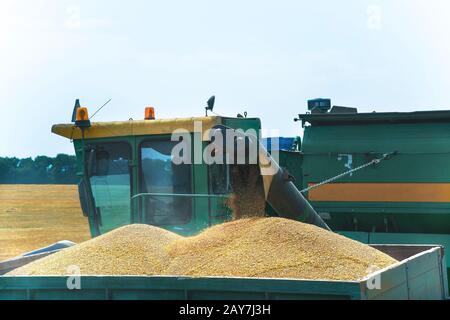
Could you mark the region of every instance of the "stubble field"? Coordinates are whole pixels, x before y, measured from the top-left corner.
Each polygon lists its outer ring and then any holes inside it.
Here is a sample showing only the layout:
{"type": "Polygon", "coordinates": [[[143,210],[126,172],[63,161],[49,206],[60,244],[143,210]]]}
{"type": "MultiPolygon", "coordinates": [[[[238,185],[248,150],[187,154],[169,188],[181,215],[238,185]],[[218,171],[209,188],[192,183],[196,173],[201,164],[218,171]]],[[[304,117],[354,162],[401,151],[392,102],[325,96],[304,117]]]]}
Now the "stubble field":
{"type": "Polygon", "coordinates": [[[77,187],[72,185],[0,185],[0,261],[17,256],[23,253],[46,246],[61,240],[68,240],[78,243],[88,240],[90,236],[87,218],[82,216],[79,203],[77,187]]]}

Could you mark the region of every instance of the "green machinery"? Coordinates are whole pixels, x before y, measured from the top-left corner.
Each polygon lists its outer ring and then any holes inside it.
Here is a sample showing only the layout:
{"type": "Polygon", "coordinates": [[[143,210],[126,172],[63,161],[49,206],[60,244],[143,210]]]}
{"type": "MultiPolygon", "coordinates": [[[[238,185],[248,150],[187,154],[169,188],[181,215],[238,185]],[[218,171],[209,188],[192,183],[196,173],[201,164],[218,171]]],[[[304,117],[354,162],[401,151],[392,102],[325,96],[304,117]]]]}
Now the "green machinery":
{"type": "MultiPolygon", "coordinates": [[[[303,141],[299,152],[283,152],[281,165],[287,168],[296,179],[296,183],[319,214],[333,230],[360,241],[373,244],[440,244],[450,249],[450,111],[435,111],[404,113],[358,113],[355,108],[332,107],[329,99],[310,100],[309,105],[310,113],[300,115],[296,121],[301,121],[304,131],[303,141]]],[[[449,254],[446,265],[450,265],[449,254]]]]}
{"type": "MultiPolygon", "coordinates": [[[[0,299],[303,299],[447,299],[448,295],[445,252],[441,245],[450,248],[450,112],[388,113],[357,114],[355,109],[336,107],[330,110],[330,100],[310,101],[311,113],[299,116],[304,128],[303,144],[298,138],[296,148],[280,151],[274,174],[263,177],[264,192],[268,213],[315,224],[327,229],[327,224],[335,231],[373,246],[398,259],[400,263],[360,281],[311,281],[287,279],[194,278],[184,277],[83,277],[83,290],[67,290],[66,277],[18,277],[0,276],[0,299]],[[378,289],[367,286],[375,279],[381,281],[378,289]]],[[[78,105],[74,111],[74,123],[53,126],[53,133],[73,140],[78,161],[80,201],[94,236],[130,223],[144,223],[156,225],[184,235],[192,235],[213,224],[230,219],[231,209],[227,200],[232,190],[232,165],[197,163],[173,166],[171,151],[178,141],[172,141],[172,132],[180,129],[190,137],[189,144],[203,152],[213,142],[207,131],[230,129],[257,130],[261,127],[259,119],[214,117],[155,120],[153,108],[146,111],[146,120],[90,123],[86,110],[78,105]]],[[[260,142],[254,136],[244,135],[246,148],[260,142]]],[[[262,146],[258,156],[273,163],[262,146]]],[[[244,163],[243,168],[250,168],[250,164],[244,163]]],[[[244,137],[238,132],[237,139],[244,137]]],[[[13,261],[2,267],[7,268],[13,261]]]]}
{"type": "MultiPolygon", "coordinates": [[[[450,248],[450,111],[439,111],[404,113],[358,113],[355,108],[331,107],[330,99],[309,100],[310,113],[298,117],[304,128],[303,142],[297,139],[297,149],[279,152],[279,165],[283,167],[281,180],[292,180],[332,229],[367,243],[397,243],[442,244],[450,248]]],[[[230,209],[224,200],[230,195],[230,165],[207,164],[202,161],[188,165],[170,166],[170,151],[179,141],[171,141],[172,131],[182,129],[190,134],[193,149],[205,150],[212,141],[206,132],[218,128],[258,130],[262,127],[258,118],[201,117],[197,118],[155,120],[153,109],[148,120],[96,123],[87,123],[87,111],[77,105],[76,110],[86,112],[86,119],[74,119],[75,124],[55,125],[52,130],[56,134],[72,139],[76,150],[80,179],[80,198],[84,213],[89,219],[92,234],[96,236],[125,224],[140,222],[160,225],[181,234],[193,234],[213,224],[222,222],[230,218],[230,209]]],[[[288,195],[273,190],[285,190],[283,185],[276,188],[264,186],[270,214],[289,214],[269,195],[278,193],[276,201],[288,195]],[[270,208],[274,202],[277,210],[270,208]]],[[[299,206],[309,204],[296,195],[296,190],[290,189],[289,194],[294,194],[292,202],[300,198],[299,206]]],[[[308,206],[306,210],[315,216],[314,210],[308,206]]],[[[298,220],[305,220],[300,211],[297,216],[298,220]]]]}
{"type": "Polygon", "coordinates": [[[240,146],[236,141],[240,139],[244,141],[244,152],[256,146],[258,161],[263,158],[277,169],[272,174],[260,179],[266,201],[271,205],[273,214],[314,224],[324,228],[328,228],[322,220],[289,179],[285,179],[285,173],[260,145],[257,133],[261,127],[260,120],[256,118],[243,118],[210,117],[167,119],[155,120],[153,108],[146,108],[146,120],[133,120],[117,122],[101,122],[93,123],[89,121],[87,109],[82,107],[77,103],[74,110],[73,123],[56,125],[52,129],[53,133],[73,140],[78,162],[78,173],[81,179],[79,186],[80,200],[84,215],[88,218],[92,236],[97,236],[121,226],[133,223],[141,223],[159,226],[183,235],[192,235],[210,226],[230,219],[231,211],[228,199],[233,190],[231,172],[239,166],[240,175],[245,176],[252,167],[258,169],[258,162],[251,164],[248,157],[240,164],[218,163],[206,163],[202,157],[213,140],[213,133],[221,132],[226,144],[233,144],[235,151],[240,146]],[[173,160],[173,151],[181,142],[188,146],[191,151],[181,154],[189,160],[182,164],[176,164],[173,160]],[[231,130],[234,135],[229,139],[226,135],[226,130],[231,130]],[[251,128],[254,134],[248,133],[251,128]]]}

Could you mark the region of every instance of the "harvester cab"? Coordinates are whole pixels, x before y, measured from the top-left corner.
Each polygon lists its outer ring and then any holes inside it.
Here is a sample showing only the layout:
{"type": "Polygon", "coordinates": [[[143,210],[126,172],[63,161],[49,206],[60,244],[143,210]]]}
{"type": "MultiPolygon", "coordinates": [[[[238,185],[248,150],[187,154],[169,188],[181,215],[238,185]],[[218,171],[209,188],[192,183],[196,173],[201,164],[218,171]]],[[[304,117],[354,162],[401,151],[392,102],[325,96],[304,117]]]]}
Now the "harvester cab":
{"type": "MultiPolygon", "coordinates": [[[[288,175],[278,165],[259,142],[260,122],[258,118],[236,118],[213,116],[167,119],[156,119],[154,108],[146,108],[144,120],[133,120],[114,122],[91,122],[86,108],[82,108],[77,100],[72,123],[53,125],[52,132],[73,141],[77,158],[77,172],[80,178],[79,189],[80,200],[83,213],[88,219],[92,236],[97,236],[127,224],[141,223],[159,226],[183,235],[192,235],[212,225],[224,222],[237,215],[243,216],[264,214],[267,205],[277,215],[302,221],[328,228],[290,180],[288,175]]],[[[205,112],[212,111],[215,99],[210,99],[205,112]]]]}

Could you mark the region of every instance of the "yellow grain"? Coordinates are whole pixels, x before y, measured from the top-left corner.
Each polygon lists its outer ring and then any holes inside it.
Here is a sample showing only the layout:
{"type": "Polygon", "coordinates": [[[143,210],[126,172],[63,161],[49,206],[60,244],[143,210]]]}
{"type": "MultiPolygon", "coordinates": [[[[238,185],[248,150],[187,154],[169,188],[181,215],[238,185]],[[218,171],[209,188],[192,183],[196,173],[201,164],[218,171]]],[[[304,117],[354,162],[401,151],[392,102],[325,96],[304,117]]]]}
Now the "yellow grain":
{"type": "Polygon", "coordinates": [[[141,275],[210,276],[284,278],[334,280],[355,280],[363,278],[374,270],[388,267],[398,261],[371,247],[317,227],[290,220],[279,218],[254,218],[238,220],[209,228],[197,236],[185,238],[156,227],[144,225],[134,225],[123,227],[104,235],[37,261],[13,271],[9,275],[68,275],[68,268],[73,265],[79,266],[82,275],[141,275]]]}
{"type": "Polygon", "coordinates": [[[311,225],[280,218],[254,218],[234,221],[226,224],[215,226],[195,237],[177,240],[168,246],[168,251],[171,258],[171,262],[165,274],[197,276],[224,276],[313,279],[330,280],[355,280],[360,279],[377,269],[381,269],[398,262],[381,252],[366,245],[311,225]]]}
{"type": "Polygon", "coordinates": [[[64,275],[71,274],[72,266],[78,267],[82,275],[149,275],[162,274],[169,260],[164,248],[172,241],[180,238],[180,236],[160,228],[147,225],[130,225],[115,230],[106,234],[31,263],[25,266],[12,271],[8,275],[64,275]]]}
{"type": "Polygon", "coordinates": [[[231,180],[233,188],[233,193],[228,201],[228,205],[232,210],[232,216],[234,220],[253,217],[264,217],[265,213],[266,201],[265,197],[262,177],[260,173],[260,169],[258,165],[254,165],[244,166],[236,165],[231,168],[231,180]]]}

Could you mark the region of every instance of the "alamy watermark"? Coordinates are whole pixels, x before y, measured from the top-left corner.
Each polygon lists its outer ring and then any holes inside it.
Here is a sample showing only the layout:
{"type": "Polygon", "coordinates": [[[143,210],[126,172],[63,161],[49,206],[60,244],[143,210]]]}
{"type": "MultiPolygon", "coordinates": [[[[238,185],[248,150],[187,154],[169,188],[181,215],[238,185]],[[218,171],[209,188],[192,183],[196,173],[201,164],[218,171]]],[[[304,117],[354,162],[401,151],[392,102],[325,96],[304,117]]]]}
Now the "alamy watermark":
{"type": "Polygon", "coordinates": [[[75,265],[72,265],[67,268],[67,273],[69,276],[66,282],[66,287],[67,285],[68,290],[81,290],[81,271],[79,266],[75,265]]]}
{"type": "Polygon", "coordinates": [[[382,270],[376,266],[369,266],[369,267],[366,271],[366,273],[370,275],[366,282],[366,285],[369,290],[381,290],[381,272],[378,271],[382,270]]]}
{"type": "Polygon", "coordinates": [[[382,29],[383,23],[383,11],[380,5],[369,5],[367,9],[367,19],[366,24],[368,29],[374,31],[379,31],[382,29]]]}
{"type": "MultiPolygon", "coordinates": [[[[260,130],[250,129],[244,131],[243,129],[219,128],[210,129],[203,131],[202,125],[202,121],[194,121],[194,139],[191,132],[185,129],[178,129],[172,132],[171,141],[178,142],[173,148],[171,153],[172,161],[175,165],[188,164],[205,164],[210,165],[215,164],[238,165],[259,165],[261,170],[261,175],[272,175],[276,174],[279,168],[277,164],[279,159],[279,138],[273,138],[269,140],[270,157],[265,148],[260,142],[264,131],[260,130]],[[203,141],[210,141],[204,149],[202,145],[203,141]]],[[[272,130],[271,134],[278,134],[278,131],[272,130]]]]}
{"type": "Polygon", "coordinates": [[[69,29],[74,30],[79,29],[81,26],[81,11],[80,6],[76,5],[72,5],[67,7],[66,12],[68,15],[68,17],[65,22],[65,26],[69,29]]]}

